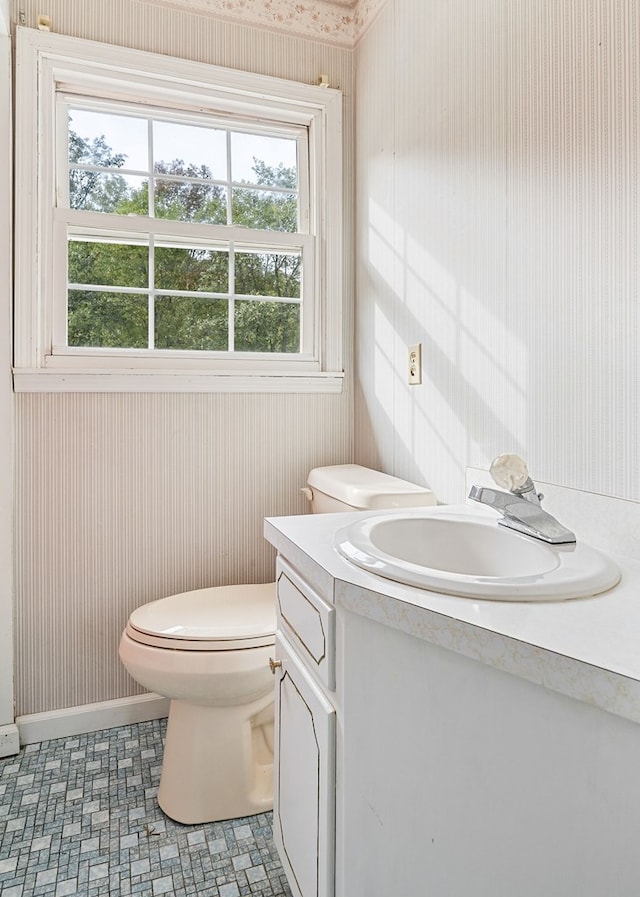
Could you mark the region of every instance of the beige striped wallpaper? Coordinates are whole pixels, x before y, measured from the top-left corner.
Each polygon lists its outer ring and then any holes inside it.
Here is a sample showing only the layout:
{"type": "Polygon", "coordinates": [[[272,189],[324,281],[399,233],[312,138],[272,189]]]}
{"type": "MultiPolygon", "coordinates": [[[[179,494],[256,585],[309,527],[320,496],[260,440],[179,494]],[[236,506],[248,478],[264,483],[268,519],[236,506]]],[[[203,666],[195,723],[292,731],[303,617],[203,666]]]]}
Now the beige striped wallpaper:
{"type": "Polygon", "coordinates": [[[504,451],[519,451],[528,461],[534,479],[640,501],[640,301],[640,4],[631,0],[390,0],[357,48],[357,94],[356,460],[429,484],[443,502],[463,500],[465,466],[487,467],[493,456],[504,451]],[[407,386],[407,345],[423,343],[424,385],[407,386]]]}
{"type": "MultiPolygon", "coordinates": [[[[500,451],[518,451],[527,459],[534,478],[640,501],[640,354],[638,347],[640,124],[639,6],[628,0],[388,0],[354,53],[318,43],[124,0],[49,0],[46,10],[56,31],[313,83],[322,72],[345,91],[347,185],[350,198],[354,60],[356,65],[357,266],[355,424],[355,459],[432,486],[442,501],[461,501],[466,465],[484,467],[500,451]],[[406,385],[407,345],[423,343],[424,385],[406,385]]],[[[272,559],[260,536],[262,515],[303,510],[297,490],[308,467],[352,457],[352,406],[349,392],[341,396],[17,396],[17,694],[19,714],[123,696],[133,691],[116,659],[117,639],[130,607],[162,594],[207,583],[269,577],[272,559]]],[[[30,26],[42,9],[28,0],[11,6],[14,22],[21,7],[30,26]]],[[[347,264],[345,298],[350,309],[350,268],[347,264]]],[[[354,228],[347,202],[346,233],[354,228]]]]}
{"type": "MultiPolygon", "coordinates": [[[[112,395],[16,395],[16,695],[18,716],[126,696],[137,690],[118,662],[117,649],[120,633],[130,611],[139,604],[178,591],[215,584],[268,581],[274,574],[274,556],[262,537],[262,517],[306,511],[299,491],[311,466],[352,460],[352,398],[348,375],[344,395],[112,395]]],[[[352,52],[319,44],[126,0],[49,0],[46,8],[54,31],[311,83],[322,73],[344,92],[346,214],[345,233],[352,234],[352,52]]],[[[351,363],[352,259],[346,258],[344,295],[347,374],[351,363]]],[[[33,25],[43,6],[29,0],[12,6],[13,22],[23,8],[27,25],[33,25]]]]}

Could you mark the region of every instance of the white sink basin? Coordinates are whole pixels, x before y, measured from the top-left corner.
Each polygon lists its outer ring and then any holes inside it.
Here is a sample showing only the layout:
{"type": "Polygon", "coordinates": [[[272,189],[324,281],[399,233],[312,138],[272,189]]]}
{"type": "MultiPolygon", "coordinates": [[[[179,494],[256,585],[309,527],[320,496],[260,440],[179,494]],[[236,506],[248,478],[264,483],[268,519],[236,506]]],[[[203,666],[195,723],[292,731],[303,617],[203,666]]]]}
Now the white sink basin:
{"type": "Polygon", "coordinates": [[[512,601],[532,601],[555,600],[592,596],[613,587],[621,577],[615,563],[602,553],[580,542],[570,545],[550,545],[497,525],[497,519],[480,517],[465,511],[426,511],[365,517],[336,533],[336,548],[348,561],[372,573],[399,582],[433,591],[466,597],[512,601]]]}

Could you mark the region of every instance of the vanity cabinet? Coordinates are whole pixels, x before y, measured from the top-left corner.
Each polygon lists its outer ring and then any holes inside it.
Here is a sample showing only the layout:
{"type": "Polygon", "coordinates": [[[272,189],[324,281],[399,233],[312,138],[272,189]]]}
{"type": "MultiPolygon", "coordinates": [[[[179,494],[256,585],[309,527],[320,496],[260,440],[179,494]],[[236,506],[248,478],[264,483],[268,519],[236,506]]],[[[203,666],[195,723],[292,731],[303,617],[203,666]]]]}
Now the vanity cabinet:
{"type": "Polygon", "coordinates": [[[473,897],[575,897],[636,897],[640,892],[640,855],[636,849],[640,820],[640,675],[620,674],[596,662],[611,631],[617,647],[625,643],[627,629],[613,621],[626,621],[635,633],[640,625],[640,563],[626,565],[622,585],[600,598],[510,607],[506,602],[471,602],[386,582],[349,567],[334,551],[334,532],[354,516],[337,514],[267,520],[266,536],[278,551],[278,632],[276,642],[276,703],[274,837],[294,897],[421,897],[426,894],[473,897]],[[587,644],[581,657],[578,635],[587,644]]]}
{"type": "Polygon", "coordinates": [[[278,565],[278,632],[276,637],[274,670],[275,676],[274,804],[273,825],[274,839],[294,897],[334,897],[336,710],[330,698],[331,687],[334,683],[334,622],[335,610],[310,589],[287,563],[280,561],[278,565]]]}

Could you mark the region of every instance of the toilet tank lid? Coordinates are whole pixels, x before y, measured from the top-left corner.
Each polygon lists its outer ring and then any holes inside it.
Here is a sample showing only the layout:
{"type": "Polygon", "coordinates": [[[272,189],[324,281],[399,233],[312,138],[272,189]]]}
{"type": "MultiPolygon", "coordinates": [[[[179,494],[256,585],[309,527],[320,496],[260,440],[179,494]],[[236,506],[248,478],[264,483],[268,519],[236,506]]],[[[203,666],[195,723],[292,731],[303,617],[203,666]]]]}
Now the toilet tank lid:
{"type": "Polygon", "coordinates": [[[307,482],[310,487],[319,491],[357,509],[368,510],[386,508],[436,505],[436,499],[432,491],[426,488],[390,475],[355,464],[346,464],[314,468],[309,474],[307,482]]]}

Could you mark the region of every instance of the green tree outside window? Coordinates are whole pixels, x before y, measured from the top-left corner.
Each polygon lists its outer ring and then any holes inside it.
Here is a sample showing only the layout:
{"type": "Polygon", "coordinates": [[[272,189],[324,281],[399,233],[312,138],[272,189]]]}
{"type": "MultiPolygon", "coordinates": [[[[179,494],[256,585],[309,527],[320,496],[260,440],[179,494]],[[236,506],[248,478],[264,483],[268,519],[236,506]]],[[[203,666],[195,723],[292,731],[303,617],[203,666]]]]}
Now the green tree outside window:
{"type": "MultiPolygon", "coordinates": [[[[300,351],[300,304],[279,300],[300,299],[302,270],[300,253],[238,250],[234,259],[235,287],[231,296],[229,250],[157,244],[154,248],[152,273],[148,245],[112,240],[70,238],[68,245],[68,346],[143,349],[149,346],[148,290],[152,279],[156,295],[154,306],[154,346],[161,350],[228,351],[231,314],[235,352],[295,353],[300,351]],[[162,290],[223,295],[164,296],[162,290]],[[87,289],[90,285],[108,287],[113,290],[87,289]]],[[[70,203],[73,208],[123,215],[149,216],[149,180],[117,173],[127,158],[112,151],[103,137],[89,141],[69,130],[70,203]],[[114,173],[74,167],[74,163],[112,169],[114,173]]],[[[229,205],[226,188],[209,182],[213,173],[205,166],[185,165],[182,159],[155,163],[153,178],[153,217],[206,224],[226,225],[229,205]]],[[[231,206],[232,225],[269,231],[297,231],[297,195],[268,188],[296,189],[296,171],[283,165],[269,166],[254,157],[255,182],[250,186],[233,187],[231,206]]]]}

